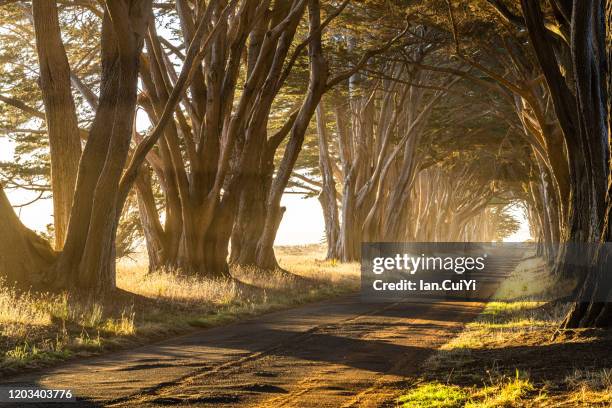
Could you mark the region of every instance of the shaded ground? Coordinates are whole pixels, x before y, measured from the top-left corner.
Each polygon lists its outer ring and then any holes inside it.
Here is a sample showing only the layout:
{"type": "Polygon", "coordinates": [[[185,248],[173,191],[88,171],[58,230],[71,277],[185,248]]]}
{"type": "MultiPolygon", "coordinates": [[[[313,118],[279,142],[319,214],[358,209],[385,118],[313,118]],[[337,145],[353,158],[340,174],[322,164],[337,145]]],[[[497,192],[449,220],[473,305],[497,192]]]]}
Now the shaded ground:
{"type": "MultiPolygon", "coordinates": [[[[552,340],[556,327],[537,327],[526,330],[498,334],[492,333],[482,336],[486,339],[481,345],[449,350],[450,356],[444,356],[427,368],[426,380],[458,386],[475,396],[487,388],[498,388],[496,394],[519,376],[530,385],[507,406],[520,407],[612,407],[612,335],[610,331],[590,329],[564,332],[552,340]]],[[[490,399],[498,398],[493,394],[490,399]]]]}

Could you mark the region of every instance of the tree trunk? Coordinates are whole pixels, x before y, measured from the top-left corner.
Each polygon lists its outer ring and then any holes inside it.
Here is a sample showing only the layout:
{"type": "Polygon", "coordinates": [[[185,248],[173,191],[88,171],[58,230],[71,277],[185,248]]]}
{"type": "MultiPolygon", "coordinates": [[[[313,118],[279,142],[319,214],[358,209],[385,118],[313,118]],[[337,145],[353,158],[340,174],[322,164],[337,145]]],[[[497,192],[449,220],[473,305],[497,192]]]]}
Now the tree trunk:
{"type": "Polygon", "coordinates": [[[279,266],[275,256],[273,248],[276,235],[286,208],[281,206],[268,210],[264,229],[257,245],[256,251],[256,264],[259,268],[267,270],[273,270],[279,266]]]}
{"type": "Polygon", "coordinates": [[[266,165],[267,168],[257,170],[254,174],[246,175],[246,182],[240,198],[240,203],[238,209],[238,214],[236,218],[231,237],[231,251],[230,262],[240,265],[257,265],[257,244],[260,236],[262,235],[266,217],[266,198],[269,191],[272,176],[273,166],[266,165]]]}
{"type": "MultiPolygon", "coordinates": [[[[180,229],[169,230],[166,224],[165,237],[179,236],[181,241],[178,264],[184,271],[217,276],[228,276],[227,254],[230,235],[241,190],[250,184],[248,179],[261,156],[266,140],[267,119],[275,98],[284,83],[285,61],[305,7],[305,2],[296,0],[292,2],[274,2],[270,10],[271,1],[253,2],[229,1],[209,1],[206,11],[210,16],[199,16],[201,20],[193,35],[187,32],[194,16],[189,2],[179,1],[177,5],[186,38],[196,38],[201,27],[209,27],[216,21],[206,40],[210,45],[208,52],[199,52],[205,59],[202,65],[198,59],[194,67],[201,67],[205,75],[184,76],[190,71],[183,69],[179,77],[202,79],[206,84],[204,93],[180,95],[192,120],[189,124],[182,115],[181,109],[176,109],[176,123],[172,117],[175,106],[168,112],[168,106],[176,103],[174,90],[165,89],[165,83],[183,83],[173,78],[173,67],[169,67],[155,34],[152,29],[146,39],[150,72],[145,70],[143,81],[150,107],[147,112],[156,126],[147,143],[148,150],[161,134],[159,154],[162,164],[160,171],[167,203],[179,208],[180,229]],[[241,66],[246,52],[246,83],[241,83],[241,66]],[[168,122],[164,131],[161,126],[163,118],[168,122]],[[198,111],[204,116],[198,125],[198,111]],[[230,12],[234,13],[230,21],[227,17],[230,12]],[[244,86],[237,92],[237,83],[244,86]],[[184,143],[185,155],[181,152],[184,143]]],[[[143,160],[145,149],[140,149],[126,173],[123,192],[135,175],[133,163],[143,160]]],[[[200,49],[200,43],[189,47],[185,61],[191,60],[192,51],[200,49]]]]}
{"type": "Polygon", "coordinates": [[[357,198],[355,190],[355,173],[351,171],[344,181],[342,202],[341,211],[341,222],[339,248],[338,250],[340,258],[343,262],[355,262],[360,260],[361,255],[362,229],[364,218],[362,212],[357,204],[357,198]]]}
{"type": "Polygon", "coordinates": [[[319,102],[316,113],[318,135],[319,157],[319,166],[322,177],[322,187],[321,192],[318,198],[322,208],[324,217],[327,248],[327,259],[339,259],[337,249],[340,231],[338,207],[337,202],[337,191],[332,167],[333,165],[330,157],[328,143],[327,124],[323,104],[319,102]]]}
{"type": "Polygon", "coordinates": [[[71,92],[70,69],[65,50],[62,42],[56,1],[51,0],[32,1],[32,7],[36,42],[40,71],[40,79],[39,84],[43,97],[49,141],[51,162],[51,183],[53,195],[55,238],[55,249],[60,251],[63,247],[68,226],[81,153],[81,147],[78,124],[74,102],[71,92]]]}
{"type": "Polygon", "coordinates": [[[93,192],[93,202],[87,237],[80,262],[77,284],[81,287],[102,290],[115,288],[114,253],[116,232],[121,210],[117,205],[120,179],[127,159],[134,124],[140,56],[144,42],[144,35],[149,21],[151,3],[146,8],[143,1],[136,0],[134,5],[107,6],[112,22],[112,43],[116,47],[117,57],[118,80],[114,103],[114,111],[112,117],[112,129],[107,156],[93,192]],[[134,10],[126,10],[134,6],[134,10]],[[121,22],[121,18],[128,20],[121,22]]]}
{"type": "MultiPolygon", "coordinates": [[[[575,2],[572,20],[572,55],[574,64],[581,133],[588,147],[588,170],[594,202],[591,206],[591,220],[596,233],[601,234],[602,244],[610,240],[609,212],[612,201],[610,194],[610,181],[611,171],[609,134],[610,130],[610,75],[612,48],[610,42],[610,34],[612,19],[612,7],[606,2],[592,1],[575,2]]],[[[585,327],[612,327],[612,311],[609,303],[603,303],[603,299],[609,299],[612,292],[612,256],[609,249],[598,251],[586,277],[578,301],[573,307],[564,323],[564,328],[585,327]],[[584,299],[591,299],[588,303],[584,299]]]]}
{"type": "Polygon", "coordinates": [[[227,191],[217,209],[217,212],[210,226],[204,239],[203,252],[204,250],[204,263],[200,270],[203,275],[218,278],[229,278],[230,274],[228,262],[228,245],[232,231],[234,217],[238,204],[238,199],[233,195],[234,193],[227,191]]]}
{"type": "MultiPolygon", "coordinates": [[[[592,248],[594,244],[607,239],[606,210],[609,206],[610,148],[609,130],[610,100],[609,90],[610,50],[610,6],[604,2],[592,0],[574,0],[572,5],[570,50],[573,67],[573,77],[568,81],[575,89],[575,93],[571,92],[569,86],[560,74],[559,63],[546,41],[544,30],[544,20],[539,2],[522,1],[522,7],[528,30],[553,97],[555,111],[564,132],[571,166],[572,198],[570,205],[569,241],[591,244],[588,248],[592,248]]],[[[582,284],[578,299],[562,325],[567,328],[601,326],[609,326],[612,322],[609,305],[602,302],[612,291],[610,280],[611,265],[608,251],[593,251],[593,263],[585,268],[587,273],[582,284]]],[[[564,268],[573,268],[567,253],[562,261],[567,261],[564,268]]],[[[582,272],[578,270],[573,273],[581,276],[582,272]]]]}
{"type": "Polygon", "coordinates": [[[309,30],[311,38],[309,45],[310,74],[308,91],[292,127],[289,140],[287,145],[276,176],[272,185],[267,202],[268,211],[263,232],[258,242],[257,251],[257,265],[262,268],[269,269],[276,267],[277,263],[274,254],[273,246],[276,234],[285,209],[279,205],[302,146],[307,128],[327,86],[328,68],[323,53],[321,42],[320,19],[320,5],[318,0],[309,0],[308,4],[309,14],[309,30]]]}
{"type": "MultiPolygon", "coordinates": [[[[138,65],[144,32],[149,21],[152,2],[145,0],[125,0],[106,3],[102,27],[101,53],[102,59],[101,93],[97,110],[83,155],[79,164],[77,181],[63,250],[55,261],[55,254],[41,239],[20,224],[3,192],[0,198],[0,221],[7,244],[0,251],[3,274],[26,285],[39,282],[47,288],[69,288],[74,286],[97,291],[111,290],[115,288],[115,239],[118,221],[120,216],[116,200],[119,178],[123,170],[130,142],[135,111],[138,76],[138,65]],[[19,254],[20,259],[7,252],[12,250],[19,254]]],[[[50,135],[65,128],[58,125],[58,121],[67,121],[74,131],[76,112],[67,112],[72,105],[69,84],[69,69],[62,49],[57,20],[53,4],[41,1],[34,4],[34,12],[37,16],[37,36],[41,66],[41,80],[45,101],[50,135]],[[50,50],[44,46],[50,41],[50,50]]]]}
{"type": "Polygon", "coordinates": [[[127,157],[133,128],[138,77],[138,65],[144,36],[151,12],[151,1],[125,0],[107,4],[103,21],[101,46],[102,64],[101,91],[98,108],[81,161],[65,247],[55,266],[55,279],[59,286],[77,286],[88,290],[101,291],[114,289],[114,255],[115,234],[120,214],[117,202],[119,182],[127,157]]]}
{"type": "Polygon", "coordinates": [[[164,231],[159,220],[159,217],[151,184],[149,171],[144,165],[135,182],[139,215],[147,249],[148,259],[148,267],[149,271],[154,271],[170,265],[164,231]]]}
{"type": "Polygon", "coordinates": [[[45,273],[55,259],[55,253],[46,241],[27,228],[20,222],[3,190],[0,185],[0,243],[0,278],[10,285],[15,284],[23,288],[40,287],[45,273]]]}

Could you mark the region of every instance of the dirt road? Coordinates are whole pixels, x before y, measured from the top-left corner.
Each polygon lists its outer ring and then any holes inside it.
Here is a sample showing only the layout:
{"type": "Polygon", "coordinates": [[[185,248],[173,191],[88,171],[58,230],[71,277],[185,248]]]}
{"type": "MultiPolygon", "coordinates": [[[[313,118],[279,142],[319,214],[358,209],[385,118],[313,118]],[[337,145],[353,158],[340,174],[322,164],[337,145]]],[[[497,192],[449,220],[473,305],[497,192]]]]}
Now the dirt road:
{"type": "MultiPolygon", "coordinates": [[[[196,332],[160,343],[122,352],[72,363],[12,379],[10,383],[56,389],[69,388],[82,399],[76,406],[148,406],[171,405],[230,407],[308,407],[379,406],[391,403],[404,386],[408,376],[418,374],[419,366],[431,352],[446,342],[482,309],[482,303],[441,302],[381,303],[364,303],[355,295],[285,311],[273,313],[236,324],[196,332]]],[[[495,272],[506,273],[514,268],[515,263],[499,266],[495,272]]]]}

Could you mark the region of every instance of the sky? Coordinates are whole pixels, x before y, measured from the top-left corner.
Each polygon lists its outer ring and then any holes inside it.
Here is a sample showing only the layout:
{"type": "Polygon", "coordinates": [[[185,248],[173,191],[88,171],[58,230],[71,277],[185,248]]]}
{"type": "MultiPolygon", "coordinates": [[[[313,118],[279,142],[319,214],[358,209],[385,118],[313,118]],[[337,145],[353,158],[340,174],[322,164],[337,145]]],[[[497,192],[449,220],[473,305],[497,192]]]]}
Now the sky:
{"type": "MultiPolygon", "coordinates": [[[[285,194],[282,198],[281,205],[287,207],[275,241],[275,245],[299,245],[321,243],[324,238],[324,223],[322,210],[317,198],[309,198],[305,199],[295,194],[285,194]]],[[[22,221],[26,226],[34,230],[45,231],[46,225],[52,223],[52,200],[40,200],[34,204],[16,210],[22,221]]],[[[529,228],[524,214],[521,208],[515,207],[511,210],[521,223],[521,227],[519,231],[506,239],[507,242],[521,242],[530,238],[529,228]]],[[[14,206],[31,200],[37,195],[25,191],[10,191],[6,193],[14,206]]],[[[8,161],[12,160],[13,149],[8,140],[0,137],[0,161],[8,161]]]]}
{"type": "Polygon", "coordinates": [[[518,206],[513,206],[510,211],[520,223],[520,227],[518,231],[510,236],[504,239],[505,242],[523,242],[528,240],[532,238],[529,228],[529,226],[524,209],[518,206]]]}

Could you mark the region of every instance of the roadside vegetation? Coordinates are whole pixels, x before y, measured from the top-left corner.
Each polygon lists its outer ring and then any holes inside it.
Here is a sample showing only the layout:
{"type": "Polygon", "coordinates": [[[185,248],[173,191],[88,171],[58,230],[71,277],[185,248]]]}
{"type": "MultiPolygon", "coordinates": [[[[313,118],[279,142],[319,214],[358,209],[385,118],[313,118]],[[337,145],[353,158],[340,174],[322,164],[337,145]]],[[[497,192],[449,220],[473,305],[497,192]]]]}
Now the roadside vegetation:
{"type": "Polygon", "coordinates": [[[324,257],[323,248],[317,245],[307,246],[278,248],[279,261],[283,269],[264,273],[255,268],[237,267],[232,269],[232,279],[218,279],[182,276],[172,271],[148,272],[146,265],[140,262],[123,262],[118,269],[117,283],[122,295],[109,299],[90,297],[78,297],[64,293],[41,293],[22,292],[0,285],[0,376],[28,367],[36,367],[77,356],[87,356],[109,350],[141,344],[198,328],[215,326],[260,314],[326,298],[357,290],[358,286],[358,264],[340,264],[330,261],[316,261],[324,257]]]}
{"type": "Polygon", "coordinates": [[[609,353],[612,343],[612,334],[603,330],[591,329],[557,330],[570,306],[566,303],[547,303],[528,300],[535,291],[546,289],[550,275],[540,260],[533,258],[522,262],[511,277],[498,290],[496,298],[507,298],[508,293],[515,295],[520,288],[529,293],[523,301],[511,302],[493,301],[487,304],[478,318],[467,325],[463,332],[428,359],[422,370],[423,376],[415,379],[413,384],[398,400],[398,405],[413,408],[433,408],[538,407],[612,407],[612,359],[609,353]]]}

